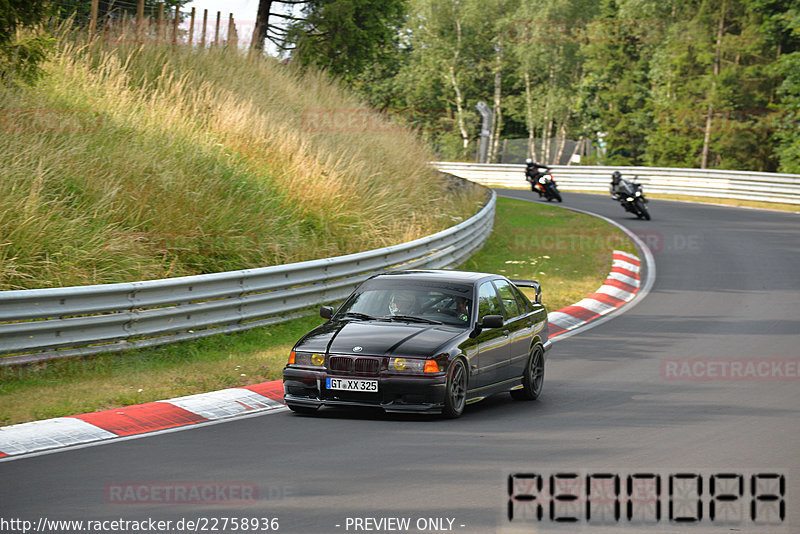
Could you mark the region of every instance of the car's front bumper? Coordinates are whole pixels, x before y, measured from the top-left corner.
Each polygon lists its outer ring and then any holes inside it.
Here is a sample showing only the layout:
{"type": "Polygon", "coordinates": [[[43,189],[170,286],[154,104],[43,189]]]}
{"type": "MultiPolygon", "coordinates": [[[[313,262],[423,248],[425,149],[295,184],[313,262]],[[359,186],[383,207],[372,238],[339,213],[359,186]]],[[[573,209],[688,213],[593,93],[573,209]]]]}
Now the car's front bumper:
{"type": "Polygon", "coordinates": [[[443,373],[430,376],[410,376],[384,375],[375,377],[349,376],[333,373],[329,374],[323,370],[315,370],[287,367],[283,371],[284,399],[287,405],[303,407],[342,406],[354,406],[379,407],[388,412],[439,413],[443,407],[446,387],[446,377],[443,373]],[[328,377],[362,378],[378,380],[378,391],[374,393],[336,390],[326,389],[326,378],[328,377]]]}

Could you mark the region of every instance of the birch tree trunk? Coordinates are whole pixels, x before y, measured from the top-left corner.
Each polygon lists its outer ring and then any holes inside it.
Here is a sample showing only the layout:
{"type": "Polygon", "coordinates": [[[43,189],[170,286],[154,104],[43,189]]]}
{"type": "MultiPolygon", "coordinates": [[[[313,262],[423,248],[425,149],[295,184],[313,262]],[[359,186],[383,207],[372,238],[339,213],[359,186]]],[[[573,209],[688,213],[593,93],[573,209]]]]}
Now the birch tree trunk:
{"type": "Polygon", "coordinates": [[[469,136],[466,128],[464,119],[463,100],[462,94],[456,77],[454,65],[451,65],[449,69],[449,75],[450,81],[456,96],[456,121],[462,140],[462,157],[466,157],[466,155],[469,143],[469,136]]]}
{"type": "Polygon", "coordinates": [[[461,22],[458,15],[456,3],[453,7],[454,20],[456,28],[456,41],[453,53],[452,63],[449,66],[449,80],[454,90],[456,101],[456,121],[462,140],[462,152],[461,157],[465,159],[469,143],[469,135],[465,124],[463,104],[463,97],[456,73],[456,67],[458,64],[462,39],[462,33],[461,22]]]}
{"type": "Polygon", "coordinates": [[[490,147],[488,159],[489,162],[496,162],[500,137],[502,129],[502,67],[503,51],[502,42],[498,42],[496,50],[496,59],[494,77],[494,122],[490,140],[490,147]]]}
{"type": "Polygon", "coordinates": [[[561,125],[559,129],[559,133],[557,149],[557,153],[553,163],[557,165],[560,164],[561,158],[562,157],[566,142],[566,133],[567,123],[570,117],[567,117],[561,125]]]}
{"type": "Polygon", "coordinates": [[[527,126],[529,134],[528,139],[529,153],[534,161],[539,161],[535,144],[535,126],[533,116],[533,106],[531,89],[530,76],[529,72],[527,70],[524,74],[525,88],[525,103],[527,126]]]}
{"type": "Polygon", "coordinates": [[[714,111],[713,104],[713,100],[716,90],[716,84],[720,69],[721,44],[724,28],[726,9],[726,3],[723,1],[717,33],[715,49],[715,55],[713,67],[713,76],[707,111],[701,162],[701,169],[707,169],[712,122],[714,111]]]}
{"type": "Polygon", "coordinates": [[[546,110],[545,119],[546,125],[543,129],[542,134],[543,146],[543,159],[545,164],[550,164],[551,134],[552,129],[554,120],[549,115],[549,110],[546,110]]]}

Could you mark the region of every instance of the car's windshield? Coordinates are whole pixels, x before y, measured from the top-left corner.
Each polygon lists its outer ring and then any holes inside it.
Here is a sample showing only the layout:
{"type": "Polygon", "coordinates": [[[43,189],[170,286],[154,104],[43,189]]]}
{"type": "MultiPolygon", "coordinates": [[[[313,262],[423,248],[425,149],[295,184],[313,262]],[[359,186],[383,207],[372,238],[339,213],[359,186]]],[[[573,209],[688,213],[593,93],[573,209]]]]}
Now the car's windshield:
{"type": "Polygon", "coordinates": [[[371,319],[426,322],[432,322],[464,326],[470,322],[472,311],[471,286],[461,285],[446,286],[407,281],[377,279],[369,281],[362,286],[359,291],[348,300],[337,313],[337,317],[347,317],[359,320],[367,320],[371,319]]]}

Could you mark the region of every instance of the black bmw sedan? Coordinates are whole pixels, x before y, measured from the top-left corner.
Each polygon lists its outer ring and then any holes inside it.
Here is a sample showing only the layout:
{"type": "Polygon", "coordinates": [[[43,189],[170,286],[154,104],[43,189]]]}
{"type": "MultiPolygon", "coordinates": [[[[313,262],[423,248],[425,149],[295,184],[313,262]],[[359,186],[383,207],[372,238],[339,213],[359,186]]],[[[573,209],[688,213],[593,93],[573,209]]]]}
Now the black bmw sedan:
{"type": "Polygon", "coordinates": [[[327,306],[320,307],[320,315],[329,320],[308,333],[297,342],[283,371],[285,402],[295,412],[312,413],[322,406],[350,405],[380,407],[389,412],[439,413],[449,418],[460,417],[466,405],[498,392],[509,391],[514,399],[533,400],[539,396],[543,386],[545,354],[549,348],[547,312],[541,303],[539,283],[532,281],[513,281],[493,274],[440,270],[391,272],[374,276],[366,281],[351,294],[338,310],[327,306]],[[532,303],[518,286],[535,288],[536,296],[532,303]]]}

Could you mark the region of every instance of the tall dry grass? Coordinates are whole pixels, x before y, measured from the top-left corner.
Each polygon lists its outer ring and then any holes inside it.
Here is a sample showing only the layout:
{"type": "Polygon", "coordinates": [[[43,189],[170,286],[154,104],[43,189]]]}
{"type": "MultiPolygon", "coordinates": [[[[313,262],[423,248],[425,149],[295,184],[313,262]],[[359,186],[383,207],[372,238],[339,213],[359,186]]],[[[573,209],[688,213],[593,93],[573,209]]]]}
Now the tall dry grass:
{"type": "Polygon", "coordinates": [[[56,53],[45,66],[47,74],[35,88],[0,89],[0,289],[44,287],[128,281],[256,267],[344,254],[406,241],[438,231],[474,213],[484,193],[470,188],[452,188],[425,165],[433,156],[414,134],[389,124],[320,72],[303,72],[273,60],[250,57],[229,49],[195,50],[186,47],[83,44],[62,36],[56,53]]]}

